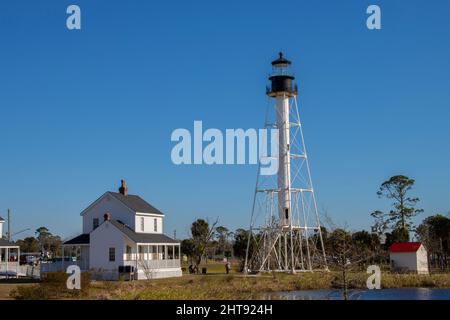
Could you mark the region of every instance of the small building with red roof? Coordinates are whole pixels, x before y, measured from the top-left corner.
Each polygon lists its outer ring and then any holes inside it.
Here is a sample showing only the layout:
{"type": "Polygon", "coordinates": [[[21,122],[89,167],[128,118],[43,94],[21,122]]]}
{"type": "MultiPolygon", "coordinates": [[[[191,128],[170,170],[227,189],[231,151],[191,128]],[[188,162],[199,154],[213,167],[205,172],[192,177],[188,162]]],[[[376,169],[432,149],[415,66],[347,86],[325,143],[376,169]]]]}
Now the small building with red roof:
{"type": "Polygon", "coordinates": [[[409,272],[421,274],[429,274],[428,263],[427,251],[423,244],[419,242],[401,242],[399,243],[394,243],[390,246],[389,250],[390,256],[390,261],[392,270],[398,272],[409,272]]]}

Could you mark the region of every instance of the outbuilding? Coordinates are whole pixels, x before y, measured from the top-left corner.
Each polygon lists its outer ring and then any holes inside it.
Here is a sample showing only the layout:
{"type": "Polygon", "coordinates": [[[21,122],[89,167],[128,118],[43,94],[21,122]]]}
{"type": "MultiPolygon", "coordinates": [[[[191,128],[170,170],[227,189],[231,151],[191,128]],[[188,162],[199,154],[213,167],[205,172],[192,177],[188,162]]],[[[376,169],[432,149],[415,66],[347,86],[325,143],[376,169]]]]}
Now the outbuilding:
{"type": "Polygon", "coordinates": [[[20,250],[19,246],[3,238],[2,232],[3,228],[3,223],[6,221],[0,216],[0,279],[12,277],[18,277],[19,272],[19,262],[20,250]]]}
{"type": "Polygon", "coordinates": [[[392,270],[398,272],[408,272],[420,274],[429,274],[428,263],[427,251],[423,244],[419,242],[401,242],[392,244],[389,249],[390,255],[390,261],[392,270]]]}

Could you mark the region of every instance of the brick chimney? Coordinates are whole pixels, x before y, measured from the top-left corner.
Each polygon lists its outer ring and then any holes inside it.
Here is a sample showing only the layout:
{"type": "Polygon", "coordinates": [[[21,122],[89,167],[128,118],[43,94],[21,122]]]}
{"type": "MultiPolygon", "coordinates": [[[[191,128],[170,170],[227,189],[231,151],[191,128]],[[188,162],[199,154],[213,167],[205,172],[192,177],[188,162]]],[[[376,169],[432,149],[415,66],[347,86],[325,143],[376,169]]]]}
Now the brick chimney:
{"type": "Polygon", "coordinates": [[[126,185],[125,180],[121,180],[121,187],[119,189],[119,193],[125,196],[129,195],[128,194],[128,189],[126,185]]]}

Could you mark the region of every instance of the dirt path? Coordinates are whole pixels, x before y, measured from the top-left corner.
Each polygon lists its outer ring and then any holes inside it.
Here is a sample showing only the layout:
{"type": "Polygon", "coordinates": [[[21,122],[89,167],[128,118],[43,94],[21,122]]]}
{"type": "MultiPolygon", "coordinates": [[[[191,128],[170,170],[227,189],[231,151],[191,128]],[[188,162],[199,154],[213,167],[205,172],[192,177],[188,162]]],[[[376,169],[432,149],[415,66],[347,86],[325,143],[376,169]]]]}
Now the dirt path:
{"type": "Polygon", "coordinates": [[[4,281],[0,281],[0,300],[9,300],[13,299],[9,295],[11,291],[15,289],[19,286],[30,286],[34,284],[32,282],[22,283],[13,283],[15,282],[9,283],[10,282],[6,283],[4,281]]]}

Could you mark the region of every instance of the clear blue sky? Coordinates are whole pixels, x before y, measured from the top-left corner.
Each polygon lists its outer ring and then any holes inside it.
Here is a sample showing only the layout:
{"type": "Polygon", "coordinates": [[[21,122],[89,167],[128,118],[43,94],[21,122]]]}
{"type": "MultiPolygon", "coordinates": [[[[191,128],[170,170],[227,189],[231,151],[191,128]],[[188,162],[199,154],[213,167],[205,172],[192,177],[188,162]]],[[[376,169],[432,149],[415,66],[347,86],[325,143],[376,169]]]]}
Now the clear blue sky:
{"type": "Polygon", "coordinates": [[[126,179],[131,193],[138,194],[166,213],[165,233],[184,236],[191,221],[198,217],[220,218],[220,223],[233,229],[248,226],[257,166],[174,166],[170,158],[170,134],[176,128],[192,128],[193,120],[203,120],[204,126],[218,128],[257,128],[262,125],[267,101],[265,86],[271,62],[281,48],[292,61],[301,92],[303,122],[319,207],[339,223],[348,223],[352,229],[368,228],[371,223],[369,213],[376,209],[386,210],[389,203],[376,197],[377,186],[392,174],[405,174],[418,180],[413,193],[420,197],[424,215],[450,211],[450,58],[450,4],[447,0],[421,1],[380,0],[260,1],[103,1],[97,0],[9,1],[0,2],[0,216],[5,216],[7,207],[12,209],[14,231],[43,225],[63,237],[77,234],[81,229],[80,212],[105,191],[118,189],[121,177],[126,179]],[[368,4],[379,4],[382,10],[382,31],[369,31],[365,25],[368,4]],[[78,4],[82,11],[82,31],[66,30],[66,9],[69,4],[78,4]]]}

